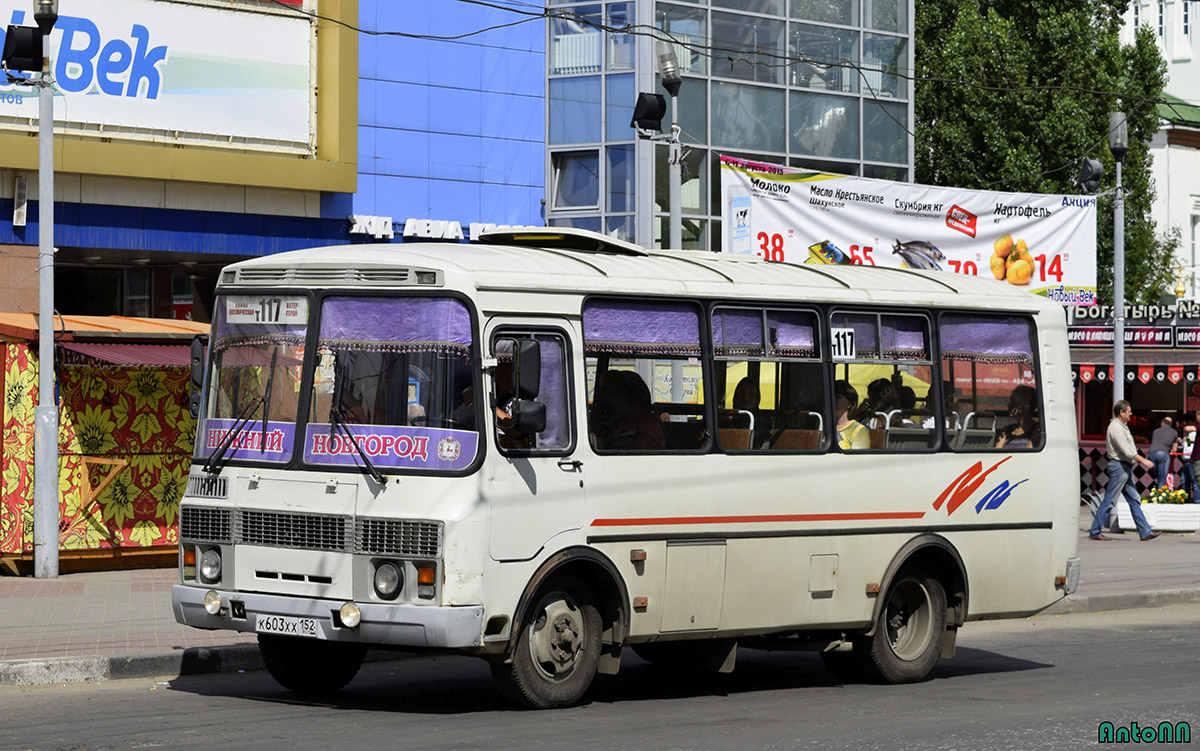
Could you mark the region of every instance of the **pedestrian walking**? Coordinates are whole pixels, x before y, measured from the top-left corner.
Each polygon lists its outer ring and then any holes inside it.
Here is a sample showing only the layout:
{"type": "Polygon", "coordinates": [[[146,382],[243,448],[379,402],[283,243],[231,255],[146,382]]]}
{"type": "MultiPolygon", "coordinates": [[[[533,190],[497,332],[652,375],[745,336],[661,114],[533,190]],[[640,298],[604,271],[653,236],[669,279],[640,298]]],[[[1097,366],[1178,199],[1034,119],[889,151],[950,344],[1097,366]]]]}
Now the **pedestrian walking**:
{"type": "Polygon", "coordinates": [[[1164,417],[1158,425],[1150,435],[1150,448],[1146,453],[1146,458],[1154,463],[1154,488],[1164,488],[1167,484],[1167,475],[1171,470],[1171,453],[1179,444],[1179,434],[1175,432],[1175,427],[1172,423],[1170,417],[1164,417]]]}
{"type": "Polygon", "coordinates": [[[1154,463],[1139,454],[1127,424],[1132,414],[1130,402],[1121,399],[1113,407],[1114,416],[1107,429],[1106,441],[1108,482],[1104,499],[1097,511],[1090,530],[1089,539],[1102,541],[1112,539],[1102,534],[1102,528],[1118,494],[1123,494],[1129,506],[1142,542],[1159,537],[1160,532],[1152,531],[1141,509],[1140,499],[1133,476],[1133,462],[1138,462],[1148,469],[1154,467],[1154,463]]]}
{"type": "Polygon", "coordinates": [[[1186,422],[1183,427],[1179,450],[1181,455],[1181,483],[1191,502],[1195,503],[1200,502],[1197,491],[1195,468],[1192,458],[1195,448],[1197,429],[1194,423],[1186,422]]]}

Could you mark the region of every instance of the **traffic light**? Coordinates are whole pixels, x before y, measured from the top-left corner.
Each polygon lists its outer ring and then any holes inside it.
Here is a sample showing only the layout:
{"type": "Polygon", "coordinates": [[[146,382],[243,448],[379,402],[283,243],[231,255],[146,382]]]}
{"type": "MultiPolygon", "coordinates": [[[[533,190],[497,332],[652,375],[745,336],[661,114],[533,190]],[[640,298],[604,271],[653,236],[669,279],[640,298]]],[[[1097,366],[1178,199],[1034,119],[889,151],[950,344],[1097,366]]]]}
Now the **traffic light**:
{"type": "Polygon", "coordinates": [[[662,119],[666,114],[666,100],[661,94],[651,93],[639,93],[630,126],[644,130],[662,131],[662,119]]]}
{"type": "Polygon", "coordinates": [[[1099,160],[1090,158],[1085,158],[1081,164],[1077,180],[1078,185],[1086,192],[1091,193],[1099,190],[1100,179],[1104,172],[1102,164],[1099,160]]]}
{"type": "Polygon", "coordinates": [[[39,28],[22,26],[8,25],[5,33],[2,56],[0,63],[5,69],[15,71],[38,71],[42,70],[43,46],[43,34],[39,28]]]}

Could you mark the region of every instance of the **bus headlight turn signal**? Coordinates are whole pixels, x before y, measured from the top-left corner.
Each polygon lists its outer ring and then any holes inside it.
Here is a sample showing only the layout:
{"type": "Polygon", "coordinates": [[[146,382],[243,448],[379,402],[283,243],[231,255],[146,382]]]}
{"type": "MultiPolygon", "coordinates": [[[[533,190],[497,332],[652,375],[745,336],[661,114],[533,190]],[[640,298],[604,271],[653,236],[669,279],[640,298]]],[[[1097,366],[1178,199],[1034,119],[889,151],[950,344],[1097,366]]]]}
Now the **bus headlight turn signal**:
{"type": "Polygon", "coordinates": [[[386,600],[392,600],[396,598],[403,586],[403,575],[398,565],[391,562],[384,562],[377,566],[374,577],[374,588],[379,597],[386,600]]]}
{"type": "Polygon", "coordinates": [[[214,583],[220,580],[222,567],[220,554],[218,550],[213,547],[204,551],[201,556],[199,569],[201,580],[206,583],[214,583]]]}

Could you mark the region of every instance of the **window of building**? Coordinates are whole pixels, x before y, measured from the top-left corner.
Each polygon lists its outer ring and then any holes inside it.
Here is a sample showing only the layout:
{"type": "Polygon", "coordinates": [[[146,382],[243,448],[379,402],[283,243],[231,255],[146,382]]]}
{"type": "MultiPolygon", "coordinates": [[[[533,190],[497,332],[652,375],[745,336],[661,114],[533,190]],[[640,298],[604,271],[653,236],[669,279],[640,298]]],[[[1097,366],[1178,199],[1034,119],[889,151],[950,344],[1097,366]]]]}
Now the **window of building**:
{"type": "Polygon", "coordinates": [[[843,92],[857,92],[860,87],[860,77],[856,68],[859,58],[859,32],[852,30],[792,22],[790,26],[789,53],[796,62],[789,67],[788,83],[793,87],[819,89],[843,92]]]}
{"type": "Polygon", "coordinates": [[[806,20],[851,26],[858,25],[859,21],[859,0],[791,0],[791,13],[792,17],[806,20]]]}
{"type": "Polygon", "coordinates": [[[868,33],[863,35],[863,68],[862,72],[864,93],[871,96],[895,98],[908,98],[907,78],[898,74],[907,67],[907,38],[868,33]]]}
{"type": "Polygon", "coordinates": [[[703,449],[707,444],[707,424],[704,407],[704,384],[700,342],[699,310],[695,305],[678,302],[591,299],[583,307],[583,325],[589,408],[589,439],[593,448],[600,452],[636,453],[703,449]]]}
{"type": "Polygon", "coordinates": [[[712,0],[713,7],[721,7],[750,13],[776,15],[783,15],[783,0],[712,0]]]}
{"type": "MultiPolygon", "coordinates": [[[[630,126],[637,97],[634,74],[606,75],[606,140],[611,141],[632,141],[635,137],[635,130],[630,126]]],[[[664,129],[669,128],[669,123],[664,123],[664,129]]]]}
{"type": "Polygon", "coordinates": [[[830,345],[835,374],[833,418],[839,445],[843,451],[875,449],[922,450],[935,447],[939,432],[936,428],[936,402],[928,321],[924,316],[849,312],[837,312],[830,316],[830,345]]]}
{"type": "Polygon", "coordinates": [[[849,159],[859,159],[859,98],[826,94],[792,91],[789,95],[790,126],[791,130],[789,142],[792,152],[822,157],[849,159]]]}
{"type": "Polygon", "coordinates": [[[715,366],[714,371],[718,413],[718,445],[725,451],[778,451],[823,450],[826,443],[824,428],[830,418],[825,399],[825,371],[820,363],[817,315],[806,311],[721,307],[713,312],[712,323],[715,366]]]}
{"type": "Polygon", "coordinates": [[[599,206],[599,159],[597,150],[557,152],[552,154],[553,208],[590,208],[599,206]]]}
{"type": "Polygon", "coordinates": [[[877,30],[901,33],[908,33],[907,0],[864,0],[863,13],[865,27],[877,30]]]}
{"type": "Polygon", "coordinates": [[[616,30],[609,34],[608,55],[608,70],[632,70],[635,66],[636,36],[631,29],[636,23],[635,2],[619,2],[608,4],[608,26],[616,30]]]}
{"type": "Polygon", "coordinates": [[[707,28],[707,13],[704,9],[659,2],[656,6],[656,27],[666,33],[673,42],[681,70],[686,73],[701,74],[707,73],[707,60],[706,49],[709,44],[707,28]]]}
{"type": "Polygon", "coordinates": [[[908,107],[904,104],[864,99],[863,146],[863,160],[870,161],[908,163],[908,107]]]}
{"type": "Polygon", "coordinates": [[[711,85],[712,113],[712,144],[717,147],[726,146],[772,152],[784,152],[786,148],[785,117],[785,91],[781,89],[760,87],[714,80],[711,85]]]}
{"type": "Polygon", "coordinates": [[[584,5],[571,8],[572,18],[551,18],[549,51],[550,71],[552,75],[569,75],[600,72],[603,56],[602,37],[603,16],[601,5],[584,5]]]}
{"type": "Polygon", "coordinates": [[[593,143],[601,141],[602,110],[601,105],[601,78],[597,76],[551,79],[549,83],[549,122],[548,135],[550,144],[593,143]]]}
{"type": "Polygon", "coordinates": [[[1165,6],[1165,2],[1159,2],[1157,8],[1157,33],[1160,38],[1164,35],[1164,26],[1165,6]]]}
{"type": "Polygon", "coordinates": [[[1007,450],[1037,450],[1044,441],[1040,429],[1040,386],[1035,369],[1032,323],[1026,318],[1015,316],[946,313],[940,317],[939,326],[947,440],[952,449],[965,450],[1000,448],[1007,450]]]}
{"type": "Polygon", "coordinates": [[[763,83],[783,83],[785,26],[784,22],[753,16],[718,12],[714,11],[711,16],[712,31],[710,43],[715,49],[711,72],[714,77],[730,78],[763,83]]]}

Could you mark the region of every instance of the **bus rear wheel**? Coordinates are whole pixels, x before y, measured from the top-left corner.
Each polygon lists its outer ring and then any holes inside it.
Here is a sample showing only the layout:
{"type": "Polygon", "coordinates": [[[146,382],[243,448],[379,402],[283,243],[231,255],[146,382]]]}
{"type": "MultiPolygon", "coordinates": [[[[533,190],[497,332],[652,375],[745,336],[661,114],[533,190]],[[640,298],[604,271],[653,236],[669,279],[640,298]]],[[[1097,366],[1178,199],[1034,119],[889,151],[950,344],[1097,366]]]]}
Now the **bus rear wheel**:
{"type": "Polygon", "coordinates": [[[267,634],[258,634],[258,641],[264,664],[271,676],[283,687],[301,694],[313,696],[327,696],[336,693],[353,679],[362,665],[365,655],[365,647],[355,644],[267,634]]]}
{"type": "Polygon", "coordinates": [[[597,673],[601,644],[602,621],[592,589],[582,582],[567,579],[549,583],[539,594],[532,608],[526,613],[511,664],[493,663],[493,675],[509,698],[524,706],[540,709],[567,707],[580,702],[597,673]]]}
{"type": "Polygon", "coordinates": [[[864,638],[854,644],[860,663],[869,678],[882,683],[907,683],[925,680],[941,654],[946,626],[946,595],[941,582],[927,566],[913,565],[902,570],[890,586],[876,623],[873,636],[864,638]]]}

